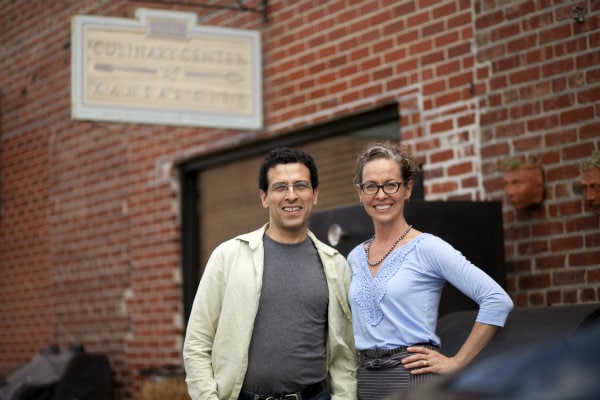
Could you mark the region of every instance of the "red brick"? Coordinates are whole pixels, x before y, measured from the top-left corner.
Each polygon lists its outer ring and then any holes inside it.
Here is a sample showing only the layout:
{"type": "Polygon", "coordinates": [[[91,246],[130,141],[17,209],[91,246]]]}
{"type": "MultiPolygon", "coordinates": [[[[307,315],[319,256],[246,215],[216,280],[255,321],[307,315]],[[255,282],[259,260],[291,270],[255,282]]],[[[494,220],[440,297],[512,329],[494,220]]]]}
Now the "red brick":
{"type": "Polygon", "coordinates": [[[546,298],[546,294],[543,292],[534,292],[529,295],[529,305],[536,306],[542,306],[547,304],[546,298]]]}
{"type": "Polygon", "coordinates": [[[598,299],[597,290],[596,290],[592,288],[584,288],[582,289],[581,290],[580,297],[580,301],[586,303],[593,303],[598,302],[598,299]]]}
{"type": "Polygon", "coordinates": [[[585,282],[585,270],[569,270],[567,271],[558,271],[554,272],[553,277],[553,282],[552,282],[554,286],[568,286],[581,284],[585,282]]]}

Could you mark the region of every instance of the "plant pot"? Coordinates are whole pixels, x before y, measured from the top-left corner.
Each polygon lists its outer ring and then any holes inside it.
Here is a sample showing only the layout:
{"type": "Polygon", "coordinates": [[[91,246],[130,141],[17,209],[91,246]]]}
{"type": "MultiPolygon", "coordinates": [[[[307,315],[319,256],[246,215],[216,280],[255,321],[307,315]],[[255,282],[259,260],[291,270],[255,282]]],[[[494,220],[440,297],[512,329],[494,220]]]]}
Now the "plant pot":
{"type": "Polygon", "coordinates": [[[541,204],[544,198],[544,180],[543,173],[540,163],[533,165],[525,165],[505,170],[504,179],[504,188],[509,201],[515,209],[519,210],[529,208],[541,204]]]}
{"type": "Polygon", "coordinates": [[[597,214],[600,214],[600,168],[592,166],[590,167],[586,167],[582,169],[581,185],[582,187],[585,204],[588,209],[597,214]]]}

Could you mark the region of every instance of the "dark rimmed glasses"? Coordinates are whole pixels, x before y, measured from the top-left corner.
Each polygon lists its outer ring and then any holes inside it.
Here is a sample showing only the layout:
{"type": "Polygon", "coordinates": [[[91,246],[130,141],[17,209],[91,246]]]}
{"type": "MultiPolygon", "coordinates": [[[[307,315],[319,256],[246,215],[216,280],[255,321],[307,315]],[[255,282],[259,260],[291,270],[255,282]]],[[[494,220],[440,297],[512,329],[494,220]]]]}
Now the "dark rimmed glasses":
{"type": "Polygon", "coordinates": [[[393,194],[397,193],[399,189],[405,182],[387,182],[381,185],[378,185],[374,183],[364,183],[359,185],[362,192],[367,195],[376,195],[380,189],[386,194],[393,194]]]}

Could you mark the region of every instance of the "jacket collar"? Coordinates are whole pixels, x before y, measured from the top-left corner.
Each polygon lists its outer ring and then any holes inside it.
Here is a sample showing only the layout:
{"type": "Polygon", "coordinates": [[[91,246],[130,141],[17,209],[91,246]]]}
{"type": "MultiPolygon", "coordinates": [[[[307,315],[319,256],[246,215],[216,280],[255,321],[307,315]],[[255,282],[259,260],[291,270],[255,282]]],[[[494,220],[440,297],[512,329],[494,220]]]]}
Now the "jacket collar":
{"type": "MultiPolygon", "coordinates": [[[[269,225],[269,223],[266,223],[260,228],[254,231],[248,233],[242,234],[237,237],[240,240],[247,242],[249,247],[253,250],[262,245],[263,240],[263,236],[265,232],[269,225]]],[[[308,230],[307,235],[315,245],[318,251],[326,254],[332,256],[338,252],[337,250],[327,245],[322,242],[316,237],[312,231],[308,230]]]]}

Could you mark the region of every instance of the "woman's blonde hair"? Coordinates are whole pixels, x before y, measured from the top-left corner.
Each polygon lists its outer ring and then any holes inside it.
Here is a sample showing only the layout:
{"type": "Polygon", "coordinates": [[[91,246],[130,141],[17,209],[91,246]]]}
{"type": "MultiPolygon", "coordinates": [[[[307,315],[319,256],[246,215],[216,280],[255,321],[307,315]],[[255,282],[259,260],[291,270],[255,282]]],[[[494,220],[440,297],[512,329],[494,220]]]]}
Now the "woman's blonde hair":
{"type": "Polygon", "coordinates": [[[368,162],[379,159],[387,159],[395,161],[399,164],[403,181],[407,182],[416,179],[419,171],[419,165],[413,158],[409,148],[393,142],[387,141],[385,142],[377,142],[369,143],[358,156],[354,170],[354,183],[358,184],[362,183],[362,175],[364,167],[368,162]]]}

